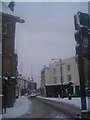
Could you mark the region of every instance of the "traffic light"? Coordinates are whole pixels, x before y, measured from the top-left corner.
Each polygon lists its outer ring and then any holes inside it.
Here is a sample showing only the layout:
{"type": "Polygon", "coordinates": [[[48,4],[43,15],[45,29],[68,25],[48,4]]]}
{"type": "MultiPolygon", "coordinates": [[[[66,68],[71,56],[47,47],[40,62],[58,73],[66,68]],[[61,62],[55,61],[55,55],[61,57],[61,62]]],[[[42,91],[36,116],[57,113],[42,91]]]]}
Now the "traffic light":
{"type": "Polygon", "coordinates": [[[79,44],[76,44],[75,48],[76,52],[76,55],[79,55],[80,51],[80,47],[79,44]]]}
{"type": "Polygon", "coordinates": [[[74,35],[76,42],[76,53],[77,55],[82,54],[83,58],[85,58],[89,59],[88,55],[89,57],[90,55],[89,50],[90,52],[89,45],[90,47],[89,43],[90,44],[89,40],[90,42],[89,35],[89,29],[90,25],[89,16],[87,13],[78,12],[75,16],[74,14],[74,21],[75,29],[76,31],[74,35]]]}
{"type": "Polygon", "coordinates": [[[84,68],[84,62],[83,58],[89,59],[88,58],[88,53],[89,55],[88,51],[89,41],[88,37],[89,33],[89,15],[87,13],[83,13],[79,12],[74,16],[75,29],[76,31],[75,35],[76,45],[76,53],[78,56],[78,64],[79,74],[80,88],[81,104],[81,108],[82,110],[86,110],[87,109],[86,102],[86,98],[85,83],[84,68]]]}
{"type": "Polygon", "coordinates": [[[76,45],[75,49],[76,51],[76,55],[79,55],[80,51],[80,47],[81,39],[80,27],[79,18],[78,14],[76,15],[74,15],[74,19],[75,31],[74,36],[76,41],[76,45]]]}
{"type": "Polygon", "coordinates": [[[86,13],[79,12],[77,13],[79,17],[79,21],[80,25],[82,25],[88,27],[89,27],[89,15],[86,13]]]}
{"type": "Polygon", "coordinates": [[[79,26],[79,19],[78,15],[74,15],[74,22],[75,30],[78,30],[79,26]]]}

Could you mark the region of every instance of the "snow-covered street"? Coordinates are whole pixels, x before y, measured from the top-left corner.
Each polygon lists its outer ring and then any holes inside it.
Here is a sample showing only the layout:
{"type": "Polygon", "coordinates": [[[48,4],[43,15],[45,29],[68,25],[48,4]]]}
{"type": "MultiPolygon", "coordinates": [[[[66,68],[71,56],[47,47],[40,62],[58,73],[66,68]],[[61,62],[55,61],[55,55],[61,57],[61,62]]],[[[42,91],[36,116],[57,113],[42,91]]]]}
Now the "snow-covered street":
{"type": "MultiPolygon", "coordinates": [[[[5,113],[1,116],[4,118],[17,118],[29,112],[29,114],[32,108],[32,104],[28,98],[30,96],[22,96],[20,97],[17,99],[16,98],[16,102],[15,102],[13,107],[9,108],[6,109],[6,113],[5,113]]],[[[62,98],[64,99],[60,98],[50,98],[38,96],[38,98],[45,99],[53,101],[60,102],[68,104],[72,104],[70,105],[75,106],[79,108],[80,110],[81,108],[81,99],[79,98],[73,98],[70,100],[67,98],[62,98]]],[[[88,104],[88,99],[87,101],[87,106],[88,104]]]]}

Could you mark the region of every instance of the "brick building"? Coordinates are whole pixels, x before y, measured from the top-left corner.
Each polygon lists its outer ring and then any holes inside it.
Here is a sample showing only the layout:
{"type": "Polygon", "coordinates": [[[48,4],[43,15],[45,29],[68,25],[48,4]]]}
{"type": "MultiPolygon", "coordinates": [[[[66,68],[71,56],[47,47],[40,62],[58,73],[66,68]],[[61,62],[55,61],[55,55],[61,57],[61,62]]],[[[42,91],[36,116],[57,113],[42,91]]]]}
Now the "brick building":
{"type": "MultiPolygon", "coordinates": [[[[9,81],[7,81],[11,83],[7,84],[7,99],[6,97],[7,101],[6,99],[7,105],[7,107],[9,107],[13,106],[13,104],[15,100],[16,96],[15,93],[16,85],[17,71],[18,73],[17,68],[17,62],[18,64],[17,60],[18,62],[17,58],[17,54],[15,52],[15,26],[18,21],[19,23],[20,17],[16,16],[14,12],[13,13],[14,9],[14,4],[16,3],[12,2],[8,5],[9,6],[5,5],[2,1],[2,12],[1,10],[2,14],[2,69],[3,83],[2,81],[3,85],[2,83],[3,87],[2,85],[3,88],[5,84],[5,80],[4,78],[6,73],[8,72],[11,77],[9,81]]],[[[4,100],[3,101],[4,103],[4,100]]]]}
{"type": "MultiPolygon", "coordinates": [[[[2,74],[2,14],[0,12],[0,115],[2,111],[2,82],[1,78],[2,74]]],[[[1,8],[1,1],[0,3],[0,10],[1,8]]]]}

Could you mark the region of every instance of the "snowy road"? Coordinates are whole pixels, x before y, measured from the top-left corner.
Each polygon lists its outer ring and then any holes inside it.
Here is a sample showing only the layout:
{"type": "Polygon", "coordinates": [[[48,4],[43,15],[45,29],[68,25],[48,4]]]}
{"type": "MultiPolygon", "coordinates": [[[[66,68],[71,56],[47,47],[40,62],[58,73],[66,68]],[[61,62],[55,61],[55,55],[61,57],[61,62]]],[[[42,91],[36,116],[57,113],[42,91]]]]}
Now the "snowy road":
{"type": "Polygon", "coordinates": [[[74,118],[76,114],[80,112],[80,98],[72,98],[72,100],[68,100],[68,98],[60,99],[62,98],[50,98],[38,96],[33,98],[30,98],[30,96],[20,96],[19,99],[16,100],[13,107],[11,108],[7,108],[6,113],[3,114],[3,118],[16,118],[18,120],[17,118],[26,118],[24,119],[29,118],[50,118],[48,119],[57,118],[65,118],[65,120],[67,120],[67,118],[74,118]]]}
{"type": "Polygon", "coordinates": [[[63,106],[62,103],[58,103],[61,105],[61,107],[59,110],[57,106],[59,106],[57,104],[53,106],[52,103],[50,104],[46,102],[42,99],[38,98],[34,97],[36,98],[30,98],[31,104],[31,111],[30,111],[26,114],[21,117],[24,118],[67,118],[65,119],[70,118],[69,113],[68,115],[68,110],[64,111],[64,110],[68,108],[69,109],[73,109],[71,108],[70,107],[63,104],[63,106]]]}

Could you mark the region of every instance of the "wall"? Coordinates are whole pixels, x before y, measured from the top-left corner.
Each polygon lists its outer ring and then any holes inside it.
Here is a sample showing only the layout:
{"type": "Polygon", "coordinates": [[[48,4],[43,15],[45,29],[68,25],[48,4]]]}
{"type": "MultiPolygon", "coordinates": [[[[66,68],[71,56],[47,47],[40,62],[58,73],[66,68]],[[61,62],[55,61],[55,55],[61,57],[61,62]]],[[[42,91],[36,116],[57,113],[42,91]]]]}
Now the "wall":
{"type": "Polygon", "coordinates": [[[60,79],[60,62],[54,62],[56,63],[51,63],[49,67],[50,75],[49,73],[50,77],[49,75],[49,82],[48,80],[47,84],[56,84],[61,82],[60,79]]]}
{"type": "Polygon", "coordinates": [[[3,74],[4,76],[6,72],[9,72],[11,76],[14,76],[15,74],[15,70],[14,72],[15,68],[14,61],[15,63],[14,58],[14,49],[15,35],[15,23],[13,22],[15,22],[14,18],[2,15],[4,16],[2,16],[3,24],[3,38],[2,39],[3,43],[2,41],[3,49],[3,57],[4,55],[3,60],[3,74]]]}
{"type": "Polygon", "coordinates": [[[68,75],[71,75],[71,81],[75,82],[73,83],[75,84],[79,84],[79,79],[78,68],[75,57],[73,57],[63,60],[63,69],[62,67],[63,71],[62,69],[63,73],[62,73],[64,77],[64,82],[69,82],[67,78],[68,75]],[[70,65],[70,70],[67,69],[67,66],[70,65]]]}
{"type": "MultiPolygon", "coordinates": [[[[90,60],[88,61],[88,81],[90,86],[90,74],[89,73],[90,73],[90,60]]],[[[90,1],[88,2],[88,14],[89,14],[89,19],[90,19],[90,1]]],[[[90,29],[90,28],[89,29],[90,29]]],[[[89,41],[90,41],[90,40],[89,41]]],[[[90,42],[89,42],[90,43],[90,42]]],[[[89,45],[90,46],[90,45],[89,45]]]]}
{"type": "MultiPolygon", "coordinates": [[[[62,60],[62,73],[63,83],[65,83],[69,82],[67,78],[68,75],[71,75],[71,81],[75,82],[73,83],[75,84],[79,84],[79,80],[78,67],[76,62],[75,57],[73,57],[66,59],[62,60]],[[67,66],[70,65],[70,70],[67,70],[67,66]]],[[[46,84],[58,84],[60,83],[61,85],[61,81],[60,68],[60,64],[61,66],[60,61],[56,61],[56,62],[50,64],[49,69],[48,71],[47,69],[45,73],[48,73],[44,75],[46,76],[44,77],[48,78],[44,80],[46,80],[46,84]],[[56,77],[56,83],[55,82],[54,78],[56,77]]]]}
{"type": "MultiPolygon", "coordinates": [[[[0,12],[0,115],[2,111],[2,78],[1,80],[2,72],[2,14],[0,12]]],[[[0,8],[2,8],[1,3],[0,4],[0,8]]]]}
{"type": "MultiPolygon", "coordinates": [[[[89,84],[89,87],[90,87],[90,60],[88,61],[88,84],[89,84]]],[[[88,105],[87,108],[90,113],[90,91],[89,90],[88,105]]],[[[90,1],[88,2],[88,14],[89,14],[89,18],[90,18],[90,1]]],[[[90,41],[90,40],[89,41],[90,41]]],[[[89,88],[90,89],[90,88],[89,88]]]]}
{"type": "MultiPolygon", "coordinates": [[[[3,27],[2,32],[2,69],[3,75],[4,77],[6,72],[7,72],[11,75],[10,76],[14,77],[16,76],[15,73],[16,73],[15,66],[16,68],[15,63],[15,56],[14,52],[15,36],[15,27],[16,21],[15,17],[4,14],[2,16],[2,29],[3,27]]],[[[7,107],[9,107],[13,106],[13,102],[14,103],[16,98],[15,91],[16,83],[16,79],[11,79],[11,85],[7,85],[7,99],[6,97],[7,101],[7,107]]],[[[3,99],[4,104],[6,103],[3,99]]],[[[4,80],[3,78],[3,82],[4,84],[4,80]]]]}

